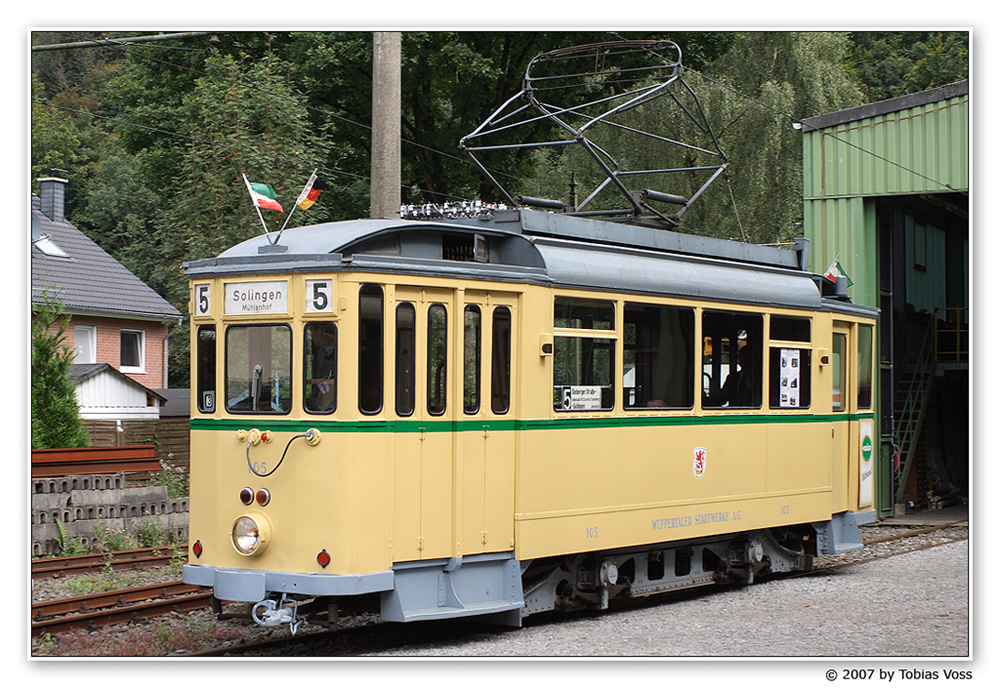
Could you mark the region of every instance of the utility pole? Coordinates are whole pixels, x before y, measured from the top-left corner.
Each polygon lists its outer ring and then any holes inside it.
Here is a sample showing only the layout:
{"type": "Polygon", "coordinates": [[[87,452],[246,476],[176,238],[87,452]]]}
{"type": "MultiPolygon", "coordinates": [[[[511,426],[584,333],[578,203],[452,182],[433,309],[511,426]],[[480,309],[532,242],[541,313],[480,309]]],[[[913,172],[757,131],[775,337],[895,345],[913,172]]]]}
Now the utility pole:
{"type": "Polygon", "coordinates": [[[373,32],[373,83],[371,169],[371,194],[370,217],[398,217],[401,198],[401,32],[373,32]]]}

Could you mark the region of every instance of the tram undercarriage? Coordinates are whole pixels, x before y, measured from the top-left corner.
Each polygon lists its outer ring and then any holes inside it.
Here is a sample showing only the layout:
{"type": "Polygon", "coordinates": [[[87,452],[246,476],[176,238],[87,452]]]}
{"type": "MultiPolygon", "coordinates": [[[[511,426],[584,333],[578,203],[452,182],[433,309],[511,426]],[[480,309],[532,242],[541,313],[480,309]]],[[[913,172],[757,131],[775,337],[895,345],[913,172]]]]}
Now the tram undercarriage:
{"type": "Polygon", "coordinates": [[[671,591],[715,584],[751,584],[757,578],[768,574],[811,569],[814,552],[810,528],[759,531],[726,535],[650,547],[642,547],[606,553],[589,553],[528,563],[524,572],[524,616],[545,611],[573,611],[585,609],[607,609],[613,600],[645,597],[671,591]]]}
{"type": "MultiPolygon", "coordinates": [[[[816,544],[812,528],[804,526],[748,532],[606,552],[594,552],[522,562],[503,556],[474,559],[464,566],[453,559],[438,565],[415,563],[396,572],[394,590],[355,596],[309,597],[273,593],[242,613],[225,616],[247,616],[266,628],[288,625],[293,634],[305,623],[336,628],[341,618],[365,613],[380,614],[383,621],[409,621],[437,618],[475,617],[477,621],[517,627],[531,614],[607,609],[615,602],[715,584],[749,584],[768,574],[811,570],[816,544]],[[435,590],[435,600],[418,599],[416,591],[435,590]],[[455,574],[465,567],[464,579],[455,574]]],[[[213,598],[213,611],[223,617],[222,601],[213,598]]]]}

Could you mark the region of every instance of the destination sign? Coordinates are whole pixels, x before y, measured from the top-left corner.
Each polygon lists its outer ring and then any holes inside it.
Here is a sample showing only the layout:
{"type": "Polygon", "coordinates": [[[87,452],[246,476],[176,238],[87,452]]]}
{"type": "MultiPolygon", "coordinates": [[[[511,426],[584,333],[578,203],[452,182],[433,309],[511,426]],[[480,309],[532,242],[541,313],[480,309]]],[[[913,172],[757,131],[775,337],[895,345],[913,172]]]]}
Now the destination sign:
{"type": "Polygon", "coordinates": [[[231,283],[225,284],[225,307],[224,311],[226,315],[284,313],[288,313],[288,285],[286,280],[279,281],[231,283]]]}

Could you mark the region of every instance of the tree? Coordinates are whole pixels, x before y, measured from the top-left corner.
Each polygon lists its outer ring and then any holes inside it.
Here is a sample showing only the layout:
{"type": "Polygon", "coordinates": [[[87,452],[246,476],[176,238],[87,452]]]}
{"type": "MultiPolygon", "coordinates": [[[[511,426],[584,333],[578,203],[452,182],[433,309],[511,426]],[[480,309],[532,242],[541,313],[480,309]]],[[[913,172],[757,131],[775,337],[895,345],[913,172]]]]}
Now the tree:
{"type": "Polygon", "coordinates": [[[80,417],[75,388],[68,376],[69,367],[73,359],[73,353],[63,340],[70,320],[64,315],[61,304],[52,302],[46,293],[44,303],[32,306],[32,391],[31,400],[32,422],[32,449],[76,448],[89,446],[89,437],[80,417]]]}
{"type": "MultiPolygon", "coordinates": [[[[797,119],[860,104],[860,93],[841,63],[847,46],[846,35],[827,32],[752,32],[739,35],[725,54],[703,70],[685,69],[685,79],[695,93],[717,142],[729,164],[725,177],[713,182],[682,218],[681,229],[706,235],[764,243],[787,242],[797,234],[802,212],[802,159],[800,134],[792,126],[797,119]]],[[[620,128],[609,128],[594,136],[624,169],[689,169],[719,162],[693,150],[654,140],[637,141],[620,128]]],[[[714,148],[712,139],[665,97],[625,113],[618,123],[710,150],[714,148]]],[[[581,154],[574,153],[559,155],[544,153],[538,157],[539,180],[548,191],[534,195],[564,199],[573,174],[582,188],[594,188],[599,180],[596,169],[584,167],[581,154]]],[[[670,187],[652,189],[689,198],[707,181],[707,174],[694,171],[673,177],[670,187]]],[[[643,178],[629,178],[632,189],[641,189],[643,178]]],[[[698,106],[688,97],[685,106],[692,110],[698,106]]],[[[680,89],[676,89],[679,101],[685,97],[680,89]]]]}
{"type": "Polygon", "coordinates": [[[851,32],[849,50],[844,64],[860,83],[866,102],[873,102],[941,86],[969,78],[969,32],[898,31],[894,32],[851,32]]]}

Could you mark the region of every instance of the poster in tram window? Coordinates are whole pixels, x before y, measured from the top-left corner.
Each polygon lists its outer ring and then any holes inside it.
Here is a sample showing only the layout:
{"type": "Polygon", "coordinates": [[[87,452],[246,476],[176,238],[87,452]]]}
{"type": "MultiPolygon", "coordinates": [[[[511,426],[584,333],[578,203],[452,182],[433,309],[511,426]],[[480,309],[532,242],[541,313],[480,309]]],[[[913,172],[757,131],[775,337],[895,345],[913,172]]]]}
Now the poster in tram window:
{"type": "Polygon", "coordinates": [[[780,407],[793,408],[799,408],[800,388],[800,351],[796,349],[781,349],[781,367],[779,379],[780,389],[780,407]]]}

